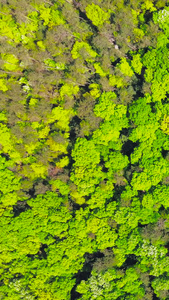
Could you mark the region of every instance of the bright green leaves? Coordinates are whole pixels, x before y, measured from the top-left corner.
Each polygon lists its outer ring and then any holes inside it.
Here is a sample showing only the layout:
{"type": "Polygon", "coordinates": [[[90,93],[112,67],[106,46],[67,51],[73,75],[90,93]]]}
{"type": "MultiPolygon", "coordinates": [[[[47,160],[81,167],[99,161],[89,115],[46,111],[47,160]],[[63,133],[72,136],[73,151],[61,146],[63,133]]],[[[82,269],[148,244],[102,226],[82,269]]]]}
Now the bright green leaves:
{"type": "Polygon", "coordinates": [[[13,40],[17,43],[21,42],[20,41],[20,36],[18,28],[18,26],[14,20],[14,19],[10,13],[10,9],[6,7],[1,11],[0,16],[0,34],[1,36],[5,36],[11,40],[13,40]]]}
{"type": "Polygon", "coordinates": [[[62,26],[65,22],[63,17],[57,8],[57,3],[54,4],[56,5],[50,7],[46,7],[46,5],[44,4],[39,5],[41,6],[37,6],[37,8],[40,14],[39,17],[42,21],[43,20],[45,26],[49,26],[50,28],[54,26],[56,26],[62,24],[62,26]]]}
{"type": "Polygon", "coordinates": [[[146,69],[145,73],[144,77],[145,75],[145,79],[147,82],[151,82],[153,78],[153,69],[149,68],[150,69],[146,69]]]}
{"type": "MultiPolygon", "coordinates": [[[[23,10],[20,5],[21,1],[9,1],[9,6],[0,5],[1,65],[0,88],[1,92],[0,111],[0,151],[2,155],[0,162],[1,236],[1,282],[0,291],[2,299],[47,299],[68,300],[74,296],[75,276],[80,283],[79,275],[90,267],[92,271],[88,279],[78,285],[77,290],[83,299],[121,299],[130,300],[151,298],[147,285],[149,275],[156,276],[152,283],[155,292],[161,296],[161,291],[166,293],[169,274],[167,252],[169,192],[168,188],[169,172],[168,152],[169,148],[168,118],[169,108],[167,101],[169,90],[168,38],[150,19],[155,6],[151,1],[124,1],[101,1],[79,1],[63,0],[41,3],[37,1],[26,1],[23,10]],[[86,20],[82,18],[86,12],[86,20]]],[[[155,4],[161,9],[154,16],[154,20],[168,34],[168,7],[164,8],[161,0],[155,4]]]]}
{"type": "Polygon", "coordinates": [[[128,127],[128,122],[126,116],[127,107],[123,105],[117,105],[113,103],[113,100],[116,99],[116,94],[113,92],[108,92],[102,94],[99,100],[99,103],[95,105],[94,111],[96,115],[97,116],[102,118],[105,120],[102,124],[101,122],[100,128],[96,130],[93,134],[93,138],[96,144],[108,145],[109,142],[117,141],[119,137],[120,133],[120,130],[123,128],[128,127]]]}
{"type": "Polygon", "coordinates": [[[93,134],[93,140],[98,144],[105,145],[107,146],[110,141],[117,141],[119,137],[119,128],[112,125],[115,125],[108,122],[104,122],[104,123],[100,125],[100,128],[96,130],[93,134]]]}
{"type": "Polygon", "coordinates": [[[169,91],[169,75],[167,74],[163,76],[162,81],[162,82],[153,80],[155,81],[152,84],[151,90],[152,89],[154,103],[156,101],[160,101],[164,99],[165,99],[166,95],[169,91]]]}
{"type": "Polygon", "coordinates": [[[155,49],[151,49],[153,50],[150,50],[146,53],[145,54],[143,57],[143,64],[148,68],[156,69],[158,61],[157,58],[157,50],[155,49]]]}
{"type": "Polygon", "coordinates": [[[40,20],[41,18],[44,22],[44,25],[48,25],[49,23],[50,18],[51,8],[48,8],[44,6],[46,5],[42,5],[39,7],[40,15],[40,20]]]}
{"type": "Polygon", "coordinates": [[[131,181],[131,185],[133,186],[133,189],[138,190],[148,191],[152,186],[156,186],[163,178],[164,177],[169,175],[169,170],[168,172],[169,164],[166,160],[162,159],[157,160],[159,161],[154,160],[150,160],[148,164],[148,161],[147,164],[143,164],[144,168],[144,171],[140,173],[134,173],[133,177],[131,181]]]}
{"type": "Polygon", "coordinates": [[[39,195],[34,199],[28,200],[28,204],[32,209],[21,214],[15,219],[13,219],[11,224],[4,230],[11,230],[13,227],[14,233],[10,232],[11,238],[11,251],[14,247],[17,252],[23,255],[26,251],[27,254],[33,254],[37,253],[40,247],[40,243],[49,244],[53,243],[54,240],[53,237],[56,236],[61,238],[67,235],[66,233],[68,226],[67,222],[72,218],[68,210],[64,204],[65,200],[64,198],[58,196],[56,193],[49,192],[44,195],[39,195]],[[23,254],[22,250],[22,246],[23,242],[25,244],[24,249],[25,249],[23,254]],[[15,234],[16,236],[15,243],[13,240],[13,248],[12,245],[12,241],[15,234]],[[36,249],[32,246],[33,241],[37,245],[36,249]],[[26,250],[26,241],[29,246],[30,243],[30,249],[28,246],[26,250]],[[41,203],[41,207],[39,207],[39,203],[41,203]],[[27,239],[27,241],[24,240],[27,239]]]}
{"type": "Polygon", "coordinates": [[[36,106],[37,102],[38,104],[38,99],[34,98],[31,98],[29,102],[29,106],[33,106],[31,107],[36,106]]]}
{"type": "Polygon", "coordinates": [[[62,63],[56,63],[54,60],[50,59],[46,59],[45,61],[44,59],[44,63],[48,66],[49,69],[53,70],[57,69],[58,70],[64,70],[65,69],[65,65],[62,63]]]}
{"type": "Polygon", "coordinates": [[[116,95],[114,92],[104,92],[101,96],[99,100],[99,103],[95,105],[94,111],[96,115],[97,116],[102,118],[106,120],[104,121],[113,121],[114,118],[122,118],[126,114],[127,110],[126,106],[122,105],[118,105],[114,104],[113,100],[115,100],[117,96],[116,95]]]}
{"type": "Polygon", "coordinates": [[[59,10],[54,6],[54,7],[51,12],[50,21],[48,24],[48,25],[51,29],[53,26],[57,26],[62,24],[62,25],[66,23],[66,22],[63,17],[59,10]]]}
{"type": "Polygon", "coordinates": [[[158,205],[163,205],[165,208],[166,210],[169,206],[169,201],[168,203],[169,195],[169,186],[164,186],[166,185],[160,186],[161,185],[157,186],[153,193],[153,198],[155,199],[155,203],[158,203],[158,205]]]}
{"type": "MultiPolygon", "coordinates": [[[[94,191],[94,186],[107,176],[101,171],[101,167],[97,165],[99,165],[100,157],[100,153],[99,151],[100,145],[104,145],[107,147],[111,147],[111,143],[118,140],[120,134],[120,130],[128,126],[127,118],[125,117],[126,113],[126,107],[122,105],[117,105],[113,103],[112,99],[116,98],[115,93],[110,92],[101,94],[99,102],[95,107],[94,111],[96,115],[105,119],[104,123],[101,123],[100,128],[93,132],[92,140],[88,141],[84,139],[78,140],[75,145],[75,149],[73,150],[72,155],[75,161],[74,166],[74,172],[71,176],[71,180],[78,186],[78,190],[82,196],[86,195],[94,191]],[[98,149],[97,144],[99,147],[98,149]]],[[[128,160],[126,156],[123,163],[122,161],[123,157],[119,152],[116,157],[112,156],[107,167],[114,172],[120,169],[121,170],[128,164],[128,160]],[[117,166],[113,168],[113,163],[117,166]]],[[[78,194],[74,192],[72,195],[78,197],[78,194]]],[[[108,176],[112,177],[111,170],[108,176]]],[[[83,201],[80,197],[78,201],[83,201]]],[[[103,159],[108,160],[106,157],[103,159]]]]}
{"type": "Polygon", "coordinates": [[[148,176],[146,172],[141,172],[143,173],[134,174],[132,179],[131,184],[134,190],[141,190],[146,191],[150,189],[152,185],[152,183],[149,179],[148,181],[148,176]]]}
{"type": "MultiPolygon", "coordinates": [[[[55,220],[57,222],[66,223],[70,218],[71,220],[71,216],[68,211],[68,210],[64,204],[65,200],[62,196],[58,197],[57,193],[52,192],[48,192],[44,195],[39,195],[35,198],[37,199],[32,199],[27,202],[32,208],[33,213],[39,217],[40,218],[44,218],[43,223],[45,227],[45,218],[47,218],[46,222],[47,221],[49,220],[54,224],[55,220]],[[39,208],[39,201],[41,204],[41,208],[39,208]]],[[[57,231],[60,228],[56,228],[57,231]]],[[[49,227],[50,229],[50,225],[49,223],[49,227]]]]}
{"type": "MultiPolygon", "coordinates": [[[[152,286],[157,296],[160,297],[161,294],[163,298],[160,299],[166,299],[164,298],[165,296],[168,292],[169,280],[168,276],[166,277],[165,275],[165,278],[161,276],[160,276],[153,279],[152,284],[152,286]]],[[[165,263],[165,266],[167,262],[168,264],[168,261],[167,261],[163,263],[165,263]]]]}
{"type": "MultiPolygon", "coordinates": [[[[117,142],[120,134],[120,129],[128,127],[128,122],[126,116],[126,106],[114,104],[112,100],[116,98],[116,94],[112,92],[104,93],[100,96],[99,103],[95,105],[94,111],[97,116],[101,117],[106,120],[100,124],[100,128],[94,131],[91,140],[82,139],[78,139],[73,150],[72,155],[75,161],[73,168],[73,172],[71,175],[71,179],[77,186],[77,191],[72,191],[71,195],[75,198],[78,204],[83,204],[84,200],[83,196],[94,192],[96,183],[97,184],[105,178],[110,179],[114,182],[114,172],[123,170],[128,164],[128,158],[117,152],[113,154],[108,159],[107,154],[112,146],[112,142],[117,142]],[[105,162],[105,167],[108,168],[108,173],[103,173],[99,165],[100,159],[100,155],[102,155],[105,162]],[[105,154],[102,148],[104,144],[105,154]]],[[[93,207],[95,206],[95,202],[94,197],[90,197],[92,198],[87,203],[93,207]]],[[[102,205],[105,203],[106,198],[100,196],[102,205]]],[[[112,193],[113,185],[107,195],[107,198],[112,193]]],[[[98,193],[100,189],[96,189],[96,198],[98,193]]],[[[118,149],[118,147],[113,146],[118,149]]]]}
{"type": "Polygon", "coordinates": [[[114,86],[112,87],[116,86],[118,88],[126,86],[125,85],[125,83],[122,77],[118,76],[110,75],[109,78],[109,82],[110,86],[114,86]]]}
{"type": "Polygon", "coordinates": [[[134,28],[133,30],[134,38],[134,42],[137,43],[142,40],[145,34],[143,30],[139,28],[134,28]]]}
{"type": "Polygon", "coordinates": [[[45,51],[45,47],[43,43],[43,41],[38,41],[37,44],[40,50],[45,51]]]}
{"type": "Polygon", "coordinates": [[[91,47],[87,42],[80,42],[76,41],[71,52],[73,60],[74,59],[75,59],[79,58],[83,56],[85,56],[86,60],[89,59],[90,61],[91,57],[94,58],[98,55],[97,54],[91,47]],[[83,53],[84,51],[84,55],[83,53]]]}
{"type": "Polygon", "coordinates": [[[141,6],[141,8],[145,10],[149,10],[151,12],[156,11],[156,9],[153,4],[150,0],[148,0],[144,1],[144,2],[141,6]]]}
{"type": "Polygon", "coordinates": [[[100,155],[93,141],[89,141],[85,139],[77,139],[74,150],[72,152],[72,156],[75,161],[74,167],[75,166],[82,167],[82,166],[86,167],[89,166],[93,167],[100,163],[100,155]]]}
{"type": "Polygon", "coordinates": [[[169,116],[165,115],[163,120],[162,121],[161,126],[161,130],[165,133],[169,135],[169,116]]]}
{"type": "Polygon", "coordinates": [[[6,92],[8,90],[7,81],[5,78],[0,78],[0,90],[4,92],[6,92]]]}
{"type": "Polygon", "coordinates": [[[52,27],[65,24],[65,21],[59,10],[57,8],[57,4],[54,5],[50,7],[45,4],[41,4],[39,5],[35,5],[36,9],[36,12],[35,10],[29,13],[27,17],[27,21],[26,25],[23,23],[21,23],[20,28],[21,36],[24,44],[25,44],[29,43],[30,39],[28,34],[30,32],[32,37],[35,37],[35,33],[38,31],[39,21],[43,22],[43,26],[48,26],[49,28],[53,28],[52,27]]]}
{"type": "Polygon", "coordinates": [[[88,195],[94,191],[94,188],[96,184],[97,184],[104,178],[103,173],[100,166],[99,167],[100,158],[100,154],[97,149],[93,141],[88,141],[85,139],[78,139],[72,152],[72,156],[75,162],[73,166],[73,171],[74,171],[71,175],[71,179],[78,187],[78,189],[81,195],[88,195]]]}
{"type": "MultiPolygon", "coordinates": [[[[168,49],[166,45],[158,45],[160,46],[155,49],[150,50],[144,55],[143,59],[143,63],[147,68],[145,72],[145,78],[147,82],[151,82],[152,84],[151,88],[152,92],[152,96],[153,102],[161,101],[161,100],[165,99],[166,95],[167,94],[169,90],[168,86],[169,80],[168,69],[169,65],[168,60],[168,53],[169,53],[168,49]]],[[[159,38],[159,43],[161,43],[160,39],[159,38]]]]}
{"type": "Polygon", "coordinates": [[[106,12],[97,5],[96,5],[93,3],[89,5],[86,8],[86,13],[87,17],[91,20],[94,25],[100,27],[101,25],[102,27],[104,23],[108,21],[110,17],[110,13],[108,12],[106,12]]]}
{"type": "Polygon", "coordinates": [[[131,63],[131,64],[133,68],[135,73],[140,74],[141,74],[142,66],[142,64],[140,54],[135,54],[133,57],[133,59],[131,63]]]}
{"type": "MultiPolygon", "coordinates": [[[[92,209],[99,207],[100,209],[104,209],[103,208],[107,199],[111,199],[113,195],[113,193],[114,187],[112,182],[110,181],[105,182],[107,183],[101,183],[100,186],[97,187],[91,197],[87,202],[87,203],[90,207],[92,209]]],[[[113,213],[113,208],[111,211],[112,215],[113,213]]]]}
{"type": "Polygon", "coordinates": [[[101,96],[99,100],[99,104],[96,105],[94,109],[96,116],[100,117],[106,120],[110,120],[113,115],[114,115],[114,111],[116,106],[113,102],[113,101],[116,97],[116,94],[113,92],[109,92],[105,93],[105,91],[101,96]]]}
{"type": "Polygon", "coordinates": [[[52,123],[57,121],[57,126],[60,130],[69,131],[69,124],[70,118],[74,115],[74,111],[71,109],[67,109],[67,110],[62,108],[61,106],[54,107],[51,113],[48,117],[47,124],[52,123]]]}
{"type": "Polygon", "coordinates": [[[99,85],[94,83],[95,84],[91,84],[89,85],[90,91],[91,96],[95,98],[95,99],[101,96],[99,95],[101,94],[99,85]]]}
{"type": "Polygon", "coordinates": [[[41,129],[37,132],[39,133],[39,138],[42,139],[47,137],[50,131],[50,127],[48,126],[47,126],[40,128],[41,129]]]}
{"type": "Polygon", "coordinates": [[[5,112],[3,111],[1,111],[0,114],[0,122],[8,123],[7,122],[7,117],[5,112]]]}
{"type": "Polygon", "coordinates": [[[2,193],[5,194],[12,192],[14,190],[18,190],[20,186],[19,183],[20,180],[17,178],[15,178],[13,172],[7,169],[6,170],[7,165],[7,161],[6,163],[5,158],[0,157],[0,163],[1,176],[0,174],[1,185],[0,183],[1,188],[0,188],[2,193]]]}
{"type": "Polygon", "coordinates": [[[79,87],[77,86],[75,86],[71,84],[65,84],[61,87],[60,92],[60,96],[63,101],[64,99],[64,97],[67,96],[72,97],[78,94],[79,90],[79,87]]]}
{"type": "Polygon", "coordinates": [[[51,180],[50,183],[52,187],[52,190],[55,191],[55,190],[59,191],[60,194],[64,196],[69,194],[70,190],[68,185],[62,181],[57,179],[58,180],[51,180]]]}
{"type": "Polygon", "coordinates": [[[109,169],[109,174],[113,173],[112,172],[125,169],[129,163],[128,157],[123,155],[119,152],[114,152],[110,154],[108,159],[105,164],[105,167],[109,169]]]}
{"type": "Polygon", "coordinates": [[[19,65],[19,61],[16,57],[15,55],[11,54],[1,54],[1,56],[4,62],[4,65],[3,66],[5,70],[10,71],[16,71],[21,70],[20,66],[19,65]]]}
{"type": "MultiPolygon", "coordinates": [[[[139,146],[135,150],[131,155],[131,163],[133,164],[140,161],[140,167],[143,168],[142,173],[134,173],[131,182],[134,190],[139,190],[148,191],[152,186],[156,186],[165,176],[168,176],[168,161],[162,158],[159,149],[161,142],[161,136],[159,136],[159,130],[160,124],[156,121],[162,118],[160,117],[164,112],[164,107],[159,111],[158,107],[161,107],[161,105],[156,105],[157,116],[152,110],[151,105],[148,103],[146,98],[140,98],[131,105],[129,109],[130,114],[130,118],[135,126],[138,126],[133,129],[130,135],[129,139],[135,142],[140,142],[139,146]]],[[[161,124],[161,129],[165,132],[167,129],[167,125],[164,118],[161,124]]]]}
{"type": "Polygon", "coordinates": [[[55,154],[55,158],[60,155],[64,153],[65,155],[67,152],[67,150],[68,142],[65,140],[64,139],[62,143],[55,142],[52,138],[53,137],[49,137],[47,140],[47,145],[49,145],[49,146],[53,153],[54,152],[55,154]]]}
{"type": "Polygon", "coordinates": [[[124,291],[130,295],[130,299],[134,299],[135,295],[139,295],[139,297],[143,297],[144,295],[144,289],[143,289],[141,280],[139,280],[139,277],[136,270],[133,268],[131,267],[126,270],[126,277],[125,275],[121,281],[120,280],[119,287],[124,285],[124,291]],[[134,282],[134,289],[132,283],[132,282],[134,282]]]}
{"type": "Polygon", "coordinates": [[[96,73],[100,75],[101,77],[105,77],[107,74],[102,68],[100,65],[100,63],[94,63],[94,67],[96,71],[96,73]]]}
{"type": "Polygon", "coordinates": [[[32,163],[31,168],[32,168],[34,172],[33,174],[33,178],[31,179],[38,178],[45,178],[47,174],[47,167],[42,164],[38,163],[32,163]]]}
{"type": "Polygon", "coordinates": [[[132,77],[134,73],[128,62],[126,58],[122,58],[120,64],[119,63],[119,68],[123,75],[124,74],[126,76],[132,77]]]}
{"type": "Polygon", "coordinates": [[[156,119],[153,113],[152,112],[150,104],[148,103],[147,102],[146,98],[140,98],[132,104],[129,109],[130,114],[130,118],[134,124],[135,125],[148,124],[149,122],[153,122],[152,123],[156,121],[156,119]]]}
{"type": "Polygon", "coordinates": [[[140,142],[144,142],[148,140],[154,141],[152,140],[156,139],[156,137],[155,133],[159,127],[159,124],[157,123],[149,123],[151,124],[143,125],[139,125],[137,128],[133,130],[130,136],[130,140],[134,142],[137,142],[139,140],[140,142]]]}
{"type": "Polygon", "coordinates": [[[4,153],[8,154],[11,158],[12,159],[17,162],[20,162],[21,158],[19,154],[14,149],[14,142],[11,136],[11,133],[8,127],[4,124],[0,124],[0,133],[1,139],[0,143],[1,147],[0,153],[4,153]]]}
{"type": "MultiPolygon", "coordinates": [[[[54,296],[57,299],[69,299],[69,294],[74,284],[70,277],[72,273],[71,264],[78,270],[84,259],[80,257],[75,263],[76,255],[73,244],[73,240],[63,240],[67,237],[68,225],[71,219],[71,215],[65,205],[66,198],[60,197],[55,193],[49,192],[44,195],[39,195],[33,199],[27,201],[30,209],[22,213],[18,217],[8,220],[3,219],[1,234],[1,259],[0,263],[3,270],[5,265],[5,272],[2,277],[2,282],[4,279],[4,286],[9,285],[8,278],[12,276],[11,285],[10,287],[15,290],[12,286],[12,282],[18,283],[18,287],[17,291],[24,291],[25,286],[29,280],[28,296],[31,290],[31,295],[37,296],[42,299],[46,296],[47,298],[52,300],[54,296]],[[15,274],[20,273],[24,281],[21,281],[19,286],[18,278],[15,279],[15,274]],[[64,276],[67,287],[62,284],[64,276]],[[43,245],[46,245],[45,250],[41,250],[43,245]],[[64,253],[66,248],[70,255],[64,253]],[[9,262],[10,264],[11,271],[9,271],[8,264],[9,262]],[[55,293],[55,288],[60,291],[55,293]],[[27,257],[31,255],[31,263],[29,258],[27,257]],[[51,282],[50,283],[51,278],[56,278],[51,282]],[[54,290],[51,290],[51,283],[54,290]],[[25,276],[26,272],[28,272],[26,278],[25,276]],[[73,250],[75,255],[73,258],[73,250]],[[67,281],[69,277],[69,283],[67,281]]],[[[24,298],[28,297],[24,293],[24,298]]],[[[1,293],[3,290],[1,287],[1,293]]]]}
{"type": "Polygon", "coordinates": [[[23,43],[28,44],[26,43],[30,41],[29,36],[30,33],[32,38],[36,37],[35,36],[35,33],[38,29],[38,13],[37,11],[33,11],[28,14],[28,19],[26,25],[25,22],[21,23],[20,28],[19,28],[22,35],[21,36],[21,37],[23,41],[23,43]]]}
{"type": "Polygon", "coordinates": [[[18,197],[16,193],[20,188],[21,187],[20,182],[20,178],[16,178],[13,173],[13,172],[8,169],[8,163],[1,155],[0,157],[0,191],[1,195],[0,196],[0,200],[2,204],[2,208],[6,208],[13,205],[18,201],[18,197]]]}
{"type": "Polygon", "coordinates": [[[109,226],[105,226],[105,227],[100,228],[96,234],[96,239],[97,245],[99,249],[103,250],[109,247],[113,247],[115,244],[116,239],[118,238],[118,234],[116,233],[115,229],[110,228],[109,226]]]}
{"type": "MultiPolygon", "coordinates": [[[[1,18],[0,31],[2,36],[6,36],[7,37],[11,40],[15,40],[15,43],[20,43],[20,41],[23,45],[27,45],[29,46],[33,45],[33,39],[35,39],[37,33],[39,28],[39,21],[43,22],[43,26],[47,26],[50,28],[60,25],[64,25],[65,21],[62,15],[58,9],[56,4],[50,7],[45,4],[36,5],[34,4],[35,8],[36,6],[36,12],[33,7],[33,11],[29,12],[26,16],[24,15],[25,19],[24,22],[23,22],[16,24],[15,20],[14,19],[10,13],[10,8],[3,8],[3,11],[0,16],[1,18]]],[[[37,43],[39,47],[43,50],[45,50],[45,48],[42,43],[42,41],[38,41],[37,43]]]]}
{"type": "Polygon", "coordinates": [[[156,201],[155,201],[156,199],[151,195],[153,194],[148,194],[144,195],[142,202],[143,209],[144,208],[145,208],[149,210],[153,210],[153,208],[156,208],[158,210],[160,205],[157,205],[156,201]]]}
{"type": "MultiPolygon", "coordinates": [[[[164,186],[157,185],[153,192],[154,193],[146,193],[143,198],[142,203],[144,215],[146,210],[149,211],[149,214],[153,214],[153,212],[158,212],[162,205],[166,210],[169,206],[168,199],[169,194],[169,190],[168,186],[164,186]]],[[[157,243],[162,243],[163,245],[163,241],[158,239],[158,236],[157,239],[157,243]]]]}

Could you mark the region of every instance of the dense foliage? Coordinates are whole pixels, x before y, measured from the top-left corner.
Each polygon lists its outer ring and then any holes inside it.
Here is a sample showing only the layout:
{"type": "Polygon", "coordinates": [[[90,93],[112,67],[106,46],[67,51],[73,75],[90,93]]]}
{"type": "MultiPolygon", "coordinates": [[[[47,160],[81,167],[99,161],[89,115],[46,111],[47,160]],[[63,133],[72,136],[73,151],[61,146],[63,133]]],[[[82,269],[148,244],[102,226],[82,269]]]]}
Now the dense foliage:
{"type": "Polygon", "coordinates": [[[167,0],[93,0],[1,0],[0,7],[0,225],[0,300],[45,300],[104,300],[138,300],[169,299],[169,101],[169,4],[167,0]]]}

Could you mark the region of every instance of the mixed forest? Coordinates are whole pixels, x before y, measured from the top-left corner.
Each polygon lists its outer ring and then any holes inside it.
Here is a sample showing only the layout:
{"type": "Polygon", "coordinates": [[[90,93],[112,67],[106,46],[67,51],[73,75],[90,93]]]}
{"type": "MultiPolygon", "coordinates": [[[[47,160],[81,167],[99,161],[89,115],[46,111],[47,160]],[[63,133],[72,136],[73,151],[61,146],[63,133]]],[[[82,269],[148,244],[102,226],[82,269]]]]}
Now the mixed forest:
{"type": "Polygon", "coordinates": [[[169,300],[169,92],[169,2],[164,0],[0,0],[0,300],[116,300],[169,300]]]}

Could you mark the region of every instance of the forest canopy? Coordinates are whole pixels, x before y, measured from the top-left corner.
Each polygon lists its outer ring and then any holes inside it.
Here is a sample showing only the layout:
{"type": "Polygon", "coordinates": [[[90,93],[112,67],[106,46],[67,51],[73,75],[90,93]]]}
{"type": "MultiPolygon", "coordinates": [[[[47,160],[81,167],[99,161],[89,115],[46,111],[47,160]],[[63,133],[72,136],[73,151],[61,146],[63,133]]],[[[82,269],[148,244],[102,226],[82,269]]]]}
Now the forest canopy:
{"type": "Polygon", "coordinates": [[[169,97],[169,2],[165,0],[93,0],[2,0],[0,4],[0,228],[0,300],[78,300],[140,300],[169,299],[169,97]]]}

